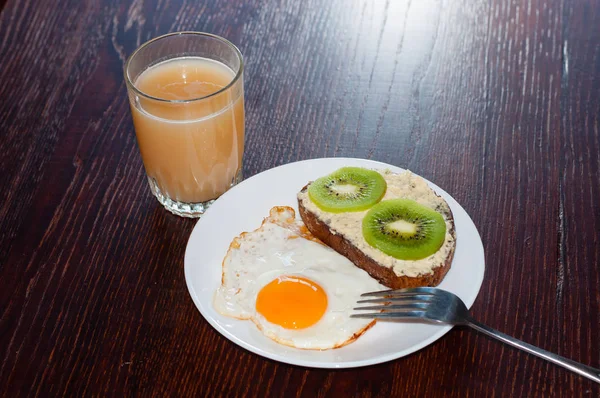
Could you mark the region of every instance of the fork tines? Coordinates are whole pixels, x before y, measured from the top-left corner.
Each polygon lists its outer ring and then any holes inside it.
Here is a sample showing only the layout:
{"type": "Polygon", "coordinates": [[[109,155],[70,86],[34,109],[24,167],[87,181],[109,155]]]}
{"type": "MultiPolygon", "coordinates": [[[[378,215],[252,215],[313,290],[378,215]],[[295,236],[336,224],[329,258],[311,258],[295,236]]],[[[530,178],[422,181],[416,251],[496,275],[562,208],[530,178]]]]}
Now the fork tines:
{"type": "Polygon", "coordinates": [[[383,318],[405,319],[416,318],[423,318],[427,309],[434,297],[435,293],[438,289],[426,287],[420,287],[418,288],[398,289],[364,293],[360,297],[376,297],[376,298],[356,301],[358,304],[377,303],[381,305],[363,306],[354,308],[354,310],[363,311],[376,311],[378,312],[353,314],[350,317],[357,318],[383,318]]]}
{"type": "Polygon", "coordinates": [[[421,294],[427,294],[432,295],[439,291],[440,289],[429,287],[418,287],[414,288],[408,288],[387,290],[381,291],[369,292],[361,294],[361,297],[367,297],[372,296],[370,297],[385,296],[391,296],[391,297],[400,295],[421,294]]]}

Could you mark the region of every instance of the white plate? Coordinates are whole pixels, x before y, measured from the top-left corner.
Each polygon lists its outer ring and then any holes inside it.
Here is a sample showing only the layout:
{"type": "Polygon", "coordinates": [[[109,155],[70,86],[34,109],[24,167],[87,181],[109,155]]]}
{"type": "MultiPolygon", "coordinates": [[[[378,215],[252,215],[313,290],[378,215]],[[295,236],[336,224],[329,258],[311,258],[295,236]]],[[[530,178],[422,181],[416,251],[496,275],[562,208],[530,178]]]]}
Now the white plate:
{"type": "MultiPolygon", "coordinates": [[[[205,319],[219,332],[233,342],[259,355],[286,363],[317,368],[348,368],[380,363],[402,357],[422,348],[438,339],[450,330],[451,326],[444,326],[408,323],[389,323],[379,322],[353,343],[338,349],[319,351],[295,349],[281,345],[264,336],[252,322],[225,317],[214,310],[212,303],[214,293],[220,284],[222,261],[233,238],[242,232],[256,229],[273,206],[289,205],[297,211],[296,193],[308,182],[344,166],[356,166],[381,169],[388,168],[395,172],[402,172],[401,168],[369,160],[342,158],[325,158],[302,161],[277,167],[258,174],[244,181],[220,197],[197,223],[188,241],[185,256],[185,278],[192,299],[205,319]]],[[[447,201],[454,215],[457,238],[457,244],[454,259],[450,270],[439,287],[457,294],[469,308],[473,304],[482,283],[484,272],[484,254],[482,242],[475,226],[465,211],[449,194],[430,182],[431,187],[447,201]]]]}

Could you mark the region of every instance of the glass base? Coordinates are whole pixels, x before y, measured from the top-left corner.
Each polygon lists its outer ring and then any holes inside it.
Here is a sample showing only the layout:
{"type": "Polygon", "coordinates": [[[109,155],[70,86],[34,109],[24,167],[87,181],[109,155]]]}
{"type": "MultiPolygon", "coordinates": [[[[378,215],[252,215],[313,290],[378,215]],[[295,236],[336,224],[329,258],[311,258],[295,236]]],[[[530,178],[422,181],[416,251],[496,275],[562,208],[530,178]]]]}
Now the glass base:
{"type": "MultiPolygon", "coordinates": [[[[165,209],[174,214],[182,217],[195,218],[201,217],[216,199],[210,200],[205,202],[191,203],[177,201],[173,200],[166,195],[162,193],[154,179],[148,176],[148,181],[153,194],[164,207],[165,209]]],[[[241,182],[243,178],[241,169],[240,169],[233,179],[230,185],[230,188],[241,182]]]]}

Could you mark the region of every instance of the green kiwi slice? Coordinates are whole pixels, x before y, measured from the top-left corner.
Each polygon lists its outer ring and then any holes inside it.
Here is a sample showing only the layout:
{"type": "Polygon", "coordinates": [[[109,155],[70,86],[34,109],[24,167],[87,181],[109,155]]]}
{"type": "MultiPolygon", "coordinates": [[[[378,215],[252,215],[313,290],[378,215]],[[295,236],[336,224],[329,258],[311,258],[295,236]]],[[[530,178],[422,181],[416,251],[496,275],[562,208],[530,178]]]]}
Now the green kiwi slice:
{"type": "Polygon", "coordinates": [[[385,179],[379,173],[375,171],[357,167],[343,167],[328,175],[315,180],[308,188],[308,193],[309,197],[321,210],[334,213],[362,211],[369,208],[381,200],[385,193],[387,186],[385,179]]]}
{"type": "Polygon", "coordinates": [[[430,256],[439,250],[445,240],[446,224],[441,214],[412,200],[406,199],[393,199],[380,202],[372,207],[362,220],[362,232],[365,239],[370,245],[395,258],[405,260],[418,260],[430,256]]]}

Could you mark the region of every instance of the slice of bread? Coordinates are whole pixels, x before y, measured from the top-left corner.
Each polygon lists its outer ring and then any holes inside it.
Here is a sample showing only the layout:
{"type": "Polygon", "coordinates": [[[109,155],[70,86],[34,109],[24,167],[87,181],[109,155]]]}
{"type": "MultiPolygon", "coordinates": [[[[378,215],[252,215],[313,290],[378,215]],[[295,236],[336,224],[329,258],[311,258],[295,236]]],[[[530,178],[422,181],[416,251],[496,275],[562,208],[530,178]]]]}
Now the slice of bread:
{"type": "Polygon", "coordinates": [[[321,210],[312,202],[307,192],[310,182],[297,195],[300,216],[310,232],[326,244],[350,260],[384,285],[394,289],[424,286],[436,286],[441,282],[451,266],[456,244],[456,233],[452,212],[446,201],[434,192],[422,178],[408,171],[397,174],[387,171],[380,171],[388,186],[383,200],[398,198],[411,199],[440,213],[446,222],[446,236],[441,248],[435,254],[420,260],[400,260],[392,257],[369,245],[362,236],[362,219],[367,212],[331,213],[321,210]]]}

